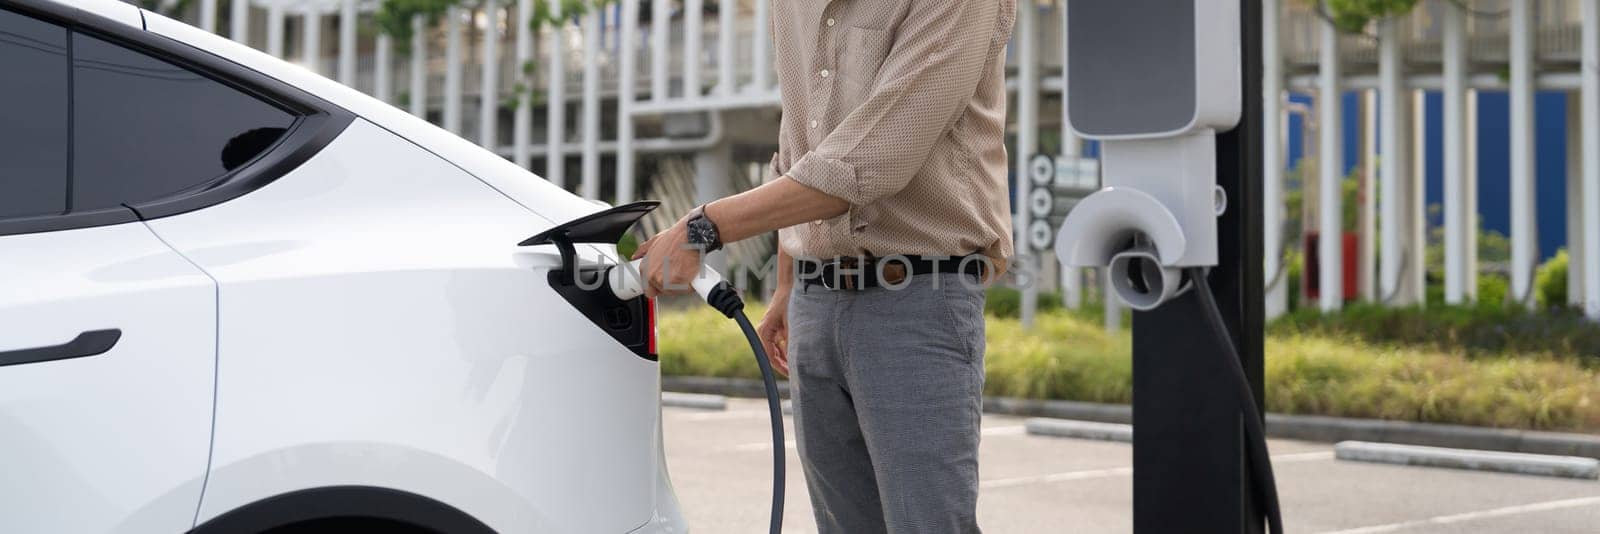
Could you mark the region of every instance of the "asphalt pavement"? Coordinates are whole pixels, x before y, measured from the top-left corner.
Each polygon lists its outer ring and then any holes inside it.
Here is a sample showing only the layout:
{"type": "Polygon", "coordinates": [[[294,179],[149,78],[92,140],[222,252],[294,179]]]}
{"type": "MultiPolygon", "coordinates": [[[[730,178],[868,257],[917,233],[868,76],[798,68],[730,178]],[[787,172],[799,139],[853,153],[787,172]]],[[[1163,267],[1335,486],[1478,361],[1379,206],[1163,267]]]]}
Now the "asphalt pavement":
{"type": "MultiPolygon", "coordinates": [[[[1600,482],[1446,469],[1336,461],[1331,444],[1273,440],[1271,446],[1288,533],[1353,533],[1375,532],[1424,533],[1600,533],[1600,482]]],[[[979,525],[988,533],[1039,532],[1118,533],[1131,531],[1131,444],[1027,435],[1022,418],[986,414],[980,452],[979,525]]],[[[764,532],[767,522],[771,450],[764,400],[729,399],[726,411],[664,407],[666,453],[671,475],[691,530],[699,534],[764,532]]],[[[816,532],[798,458],[793,448],[791,423],[785,533],[816,532]]]]}

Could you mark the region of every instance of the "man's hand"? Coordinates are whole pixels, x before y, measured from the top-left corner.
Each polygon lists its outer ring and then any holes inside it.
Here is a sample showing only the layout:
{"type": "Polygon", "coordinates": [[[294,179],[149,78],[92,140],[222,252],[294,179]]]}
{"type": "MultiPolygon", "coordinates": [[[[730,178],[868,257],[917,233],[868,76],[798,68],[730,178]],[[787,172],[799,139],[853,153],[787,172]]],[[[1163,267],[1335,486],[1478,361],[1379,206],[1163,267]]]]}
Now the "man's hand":
{"type": "Polygon", "coordinates": [[[641,276],[646,288],[646,296],[652,298],[664,295],[686,294],[692,291],[690,284],[701,268],[702,256],[700,248],[687,242],[687,219],[680,219],[676,224],[641,244],[631,259],[644,259],[641,276]]]}
{"type": "Polygon", "coordinates": [[[780,284],[772,298],[767,312],[757,328],[757,332],[762,341],[763,347],[774,370],[785,377],[789,375],[787,344],[788,329],[786,316],[790,287],[780,284]]]}

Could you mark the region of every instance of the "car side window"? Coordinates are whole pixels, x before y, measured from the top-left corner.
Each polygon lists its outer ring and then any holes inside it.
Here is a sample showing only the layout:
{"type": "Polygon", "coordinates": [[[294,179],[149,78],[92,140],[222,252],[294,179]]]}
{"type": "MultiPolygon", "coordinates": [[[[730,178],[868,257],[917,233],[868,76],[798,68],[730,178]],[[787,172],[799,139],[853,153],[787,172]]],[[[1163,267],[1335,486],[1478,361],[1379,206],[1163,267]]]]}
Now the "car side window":
{"type": "Polygon", "coordinates": [[[0,72],[9,73],[0,77],[0,219],[64,213],[67,209],[68,181],[68,31],[63,27],[0,9],[0,72]]]}
{"type": "Polygon", "coordinates": [[[205,188],[268,150],[282,138],[296,119],[296,115],[233,87],[168,62],[88,35],[72,34],[72,190],[69,208],[74,211],[101,209],[165,199],[205,188]]]}

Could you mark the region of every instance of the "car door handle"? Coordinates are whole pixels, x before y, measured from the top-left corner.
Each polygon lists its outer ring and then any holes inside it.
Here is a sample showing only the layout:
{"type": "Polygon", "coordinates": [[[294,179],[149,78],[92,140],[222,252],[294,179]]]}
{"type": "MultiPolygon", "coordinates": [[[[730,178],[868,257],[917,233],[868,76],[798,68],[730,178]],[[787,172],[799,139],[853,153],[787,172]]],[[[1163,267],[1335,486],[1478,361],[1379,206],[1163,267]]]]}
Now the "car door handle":
{"type": "Polygon", "coordinates": [[[93,356],[107,352],[117,344],[122,334],[121,329],[101,329],[82,332],[72,340],[59,345],[29,348],[0,352],[0,366],[34,363],[93,356]]]}

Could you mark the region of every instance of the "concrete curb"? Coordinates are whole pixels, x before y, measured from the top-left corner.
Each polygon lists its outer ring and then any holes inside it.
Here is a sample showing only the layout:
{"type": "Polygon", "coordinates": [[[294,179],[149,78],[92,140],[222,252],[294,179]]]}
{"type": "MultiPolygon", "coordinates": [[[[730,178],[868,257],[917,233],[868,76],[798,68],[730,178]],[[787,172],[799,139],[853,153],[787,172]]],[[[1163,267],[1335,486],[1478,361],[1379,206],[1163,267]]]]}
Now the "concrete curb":
{"type": "Polygon", "coordinates": [[[1133,439],[1133,426],[1124,424],[1093,422],[1046,418],[1031,418],[1024,422],[1027,434],[1047,436],[1131,443],[1133,439]]]}
{"type": "Polygon", "coordinates": [[[1437,447],[1354,441],[1342,441],[1335,445],[1335,457],[1340,460],[1511,473],[1517,474],[1594,480],[1600,478],[1600,461],[1593,458],[1459,449],[1437,447]]]}
{"type": "MultiPolygon", "coordinates": [[[[1268,413],[1266,429],[1270,437],[1324,442],[1357,441],[1380,442],[1480,450],[1570,456],[1600,459],[1600,435],[1499,429],[1468,426],[1305,415],[1291,415],[1268,413]]],[[[989,413],[1123,424],[1132,424],[1131,406],[1069,401],[984,397],[984,410],[989,413]]],[[[764,397],[764,391],[760,380],[699,377],[663,377],[663,388],[670,391],[720,394],[738,397],[764,397]]],[[[787,384],[780,382],[781,394],[788,396],[787,384]]]]}
{"type": "Polygon", "coordinates": [[[661,395],[661,401],[664,406],[708,410],[726,410],[727,398],[723,395],[692,393],[670,392],[664,391],[661,395]]]}

